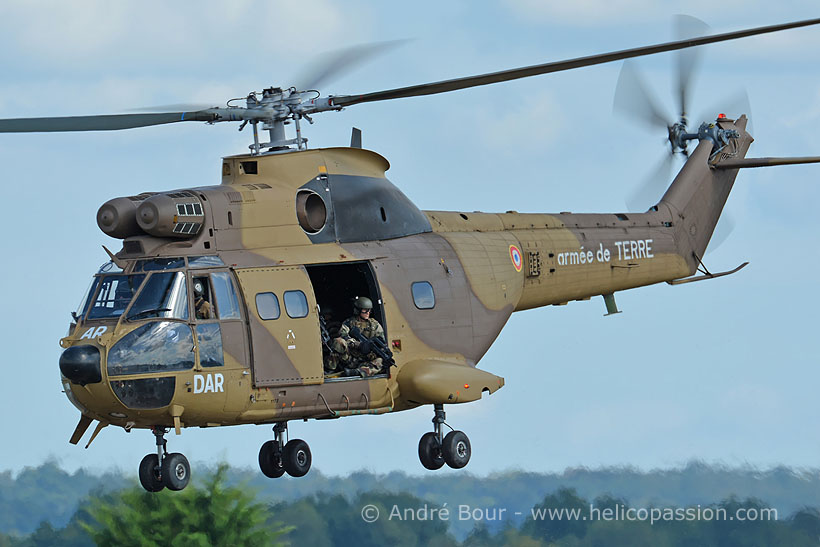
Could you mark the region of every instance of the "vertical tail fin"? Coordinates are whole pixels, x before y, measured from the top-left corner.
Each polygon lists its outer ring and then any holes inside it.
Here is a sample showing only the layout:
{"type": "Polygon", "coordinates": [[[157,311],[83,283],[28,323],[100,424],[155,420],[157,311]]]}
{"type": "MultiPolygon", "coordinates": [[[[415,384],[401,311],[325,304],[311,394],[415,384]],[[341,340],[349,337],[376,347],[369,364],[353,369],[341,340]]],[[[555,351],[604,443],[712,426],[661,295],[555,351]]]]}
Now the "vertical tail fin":
{"type": "MultiPolygon", "coordinates": [[[[671,214],[673,223],[677,228],[675,232],[678,247],[694,271],[699,259],[704,254],[737,175],[738,169],[716,170],[711,168],[709,162],[713,147],[712,142],[705,139],[700,142],[659,203],[659,208],[667,206],[671,214]]],[[[747,121],[745,115],[734,122],[722,119],[718,124],[721,129],[736,129],[741,136],[734,140],[719,154],[730,154],[734,157],[741,158],[745,156],[753,139],[745,130],[747,121]]]]}

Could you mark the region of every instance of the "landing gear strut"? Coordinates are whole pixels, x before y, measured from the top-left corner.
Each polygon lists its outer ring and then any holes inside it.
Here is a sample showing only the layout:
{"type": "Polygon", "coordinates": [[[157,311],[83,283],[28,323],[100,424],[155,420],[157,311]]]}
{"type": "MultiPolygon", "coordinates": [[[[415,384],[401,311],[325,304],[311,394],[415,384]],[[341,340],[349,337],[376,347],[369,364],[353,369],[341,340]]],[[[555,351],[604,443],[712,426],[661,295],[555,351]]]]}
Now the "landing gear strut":
{"type": "Polygon", "coordinates": [[[166,430],[160,427],[154,427],[152,431],[156,439],[157,453],[145,455],[139,466],[139,480],[144,489],[150,492],[158,492],[166,487],[170,490],[177,491],[184,489],[190,480],[190,466],[186,457],[180,453],[167,453],[167,442],[164,437],[166,430]]]}
{"type": "Polygon", "coordinates": [[[442,425],[447,425],[445,421],[446,417],[442,404],[435,404],[434,409],[434,417],[432,421],[434,426],[434,431],[425,434],[420,438],[418,451],[420,460],[425,469],[436,470],[442,467],[445,463],[450,467],[456,469],[463,468],[469,462],[471,454],[470,442],[466,434],[461,431],[453,430],[443,436],[442,425]]]}
{"type": "Polygon", "coordinates": [[[284,439],[287,431],[287,422],[278,422],[273,426],[274,439],[264,443],[260,449],[259,456],[259,465],[262,472],[269,478],[280,478],[285,472],[294,477],[301,477],[308,473],[312,462],[312,456],[308,444],[300,439],[293,439],[285,443],[284,439]]]}

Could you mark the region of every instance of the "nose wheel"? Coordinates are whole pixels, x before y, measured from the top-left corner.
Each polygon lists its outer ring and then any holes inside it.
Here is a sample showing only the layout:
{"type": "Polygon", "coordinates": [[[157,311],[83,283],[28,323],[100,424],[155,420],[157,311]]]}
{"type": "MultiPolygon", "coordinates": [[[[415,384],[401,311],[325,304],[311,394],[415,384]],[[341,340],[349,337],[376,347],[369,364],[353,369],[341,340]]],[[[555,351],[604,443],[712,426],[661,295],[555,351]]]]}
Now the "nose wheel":
{"type": "Polygon", "coordinates": [[[167,442],[164,437],[166,431],[162,428],[156,427],[152,430],[156,438],[157,452],[145,456],[139,466],[139,480],[144,489],[149,492],[158,492],[167,487],[169,490],[178,491],[184,489],[190,481],[190,466],[186,457],[180,453],[167,453],[167,442]]]}
{"type": "Polygon", "coordinates": [[[307,443],[300,439],[293,439],[285,443],[284,439],[287,431],[287,422],[280,422],[273,426],[274,439],[264,443],[260,449],[259,456],[259,465],[263,474],[270,478],[279,478],[286,473],[294,477],[301,477],[307,474],[311,466],[312,460],[311,452],[307,443]]]}
{"type": "Polygon", "coordinates": [[[446,463],[450,468],[459,469],[465,467],[471,458],[471,447],[469,439],[466,434],[461,431],[453,430],[443,436],[442,425],[447,425],[445,421],[446,417],[442,404],[435,404],[434,409],[435,414],[433,419],[434,431],[426,433],[421,437],[418,448],[419,458],[423,466],[430,470],[438,470],[446,463]]]}

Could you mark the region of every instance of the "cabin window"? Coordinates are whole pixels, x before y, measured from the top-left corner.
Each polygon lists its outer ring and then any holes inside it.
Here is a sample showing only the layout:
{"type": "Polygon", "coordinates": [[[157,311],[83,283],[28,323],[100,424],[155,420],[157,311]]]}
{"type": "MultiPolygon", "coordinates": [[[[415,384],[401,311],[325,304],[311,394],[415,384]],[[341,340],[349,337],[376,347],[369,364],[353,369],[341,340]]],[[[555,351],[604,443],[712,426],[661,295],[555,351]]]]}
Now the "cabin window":
{"type": "Polygon", "coordinates": [[[163,321],[161,322],[149,322],[128,333],[115,344],[108,352],[107,368],[109,376],[146,373],[188,370],[194,367],[194,346],[191,328],[185,323],[163,321]]]}
{"type": "Polygon", "coordinates": [[[305,294],[300,290],[296,290],[294,291],[286,291],[284,294],[285,307],[289,317],[294,318],[300,318],[308,316],[308,306],[305,294]]]}
{"type": "Polygon", "coordinates": [[[426,281],[412,283],[411,288],[414,303],[417,308],[422,310],[435,308],[435,296],[432,285],[426,281]]]}
{"type": "Polygon", "coordinates": [[[276,295],[270,292],[258,293],[256,296],[256,304],[259,317],[263,320],[274,320],[280,318],[280,307],[278,299],[276,295]]]}
{"type": "Polygon", "coordinates": [[[221,330],[219,323],[207,323],[196,325],[196,331],[199,348],[200,365],[204,367],[224,366],[221,330]]]}
{"type": "Polygon", "coordinates": [[[214,292],[220,319],[241,319],[238,298],[233,284],[227,272],[220,272],[211,274],[214,292]]]}

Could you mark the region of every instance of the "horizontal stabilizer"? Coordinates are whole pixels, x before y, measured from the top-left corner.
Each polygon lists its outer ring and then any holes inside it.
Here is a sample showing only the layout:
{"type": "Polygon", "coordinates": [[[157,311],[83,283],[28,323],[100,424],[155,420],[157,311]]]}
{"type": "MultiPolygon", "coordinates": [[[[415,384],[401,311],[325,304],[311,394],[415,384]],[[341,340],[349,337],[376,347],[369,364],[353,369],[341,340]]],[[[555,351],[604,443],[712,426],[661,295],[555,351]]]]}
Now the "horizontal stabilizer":
{"type": "Polygon", "coordinates": [[[805,164],[820,163],[820,157],[814,156],[812,157],[780,157],[748,158],[728,159],[720,162],[713,167],[716,169],[730,169],[751,168],[775,166],[805,164]]]}

